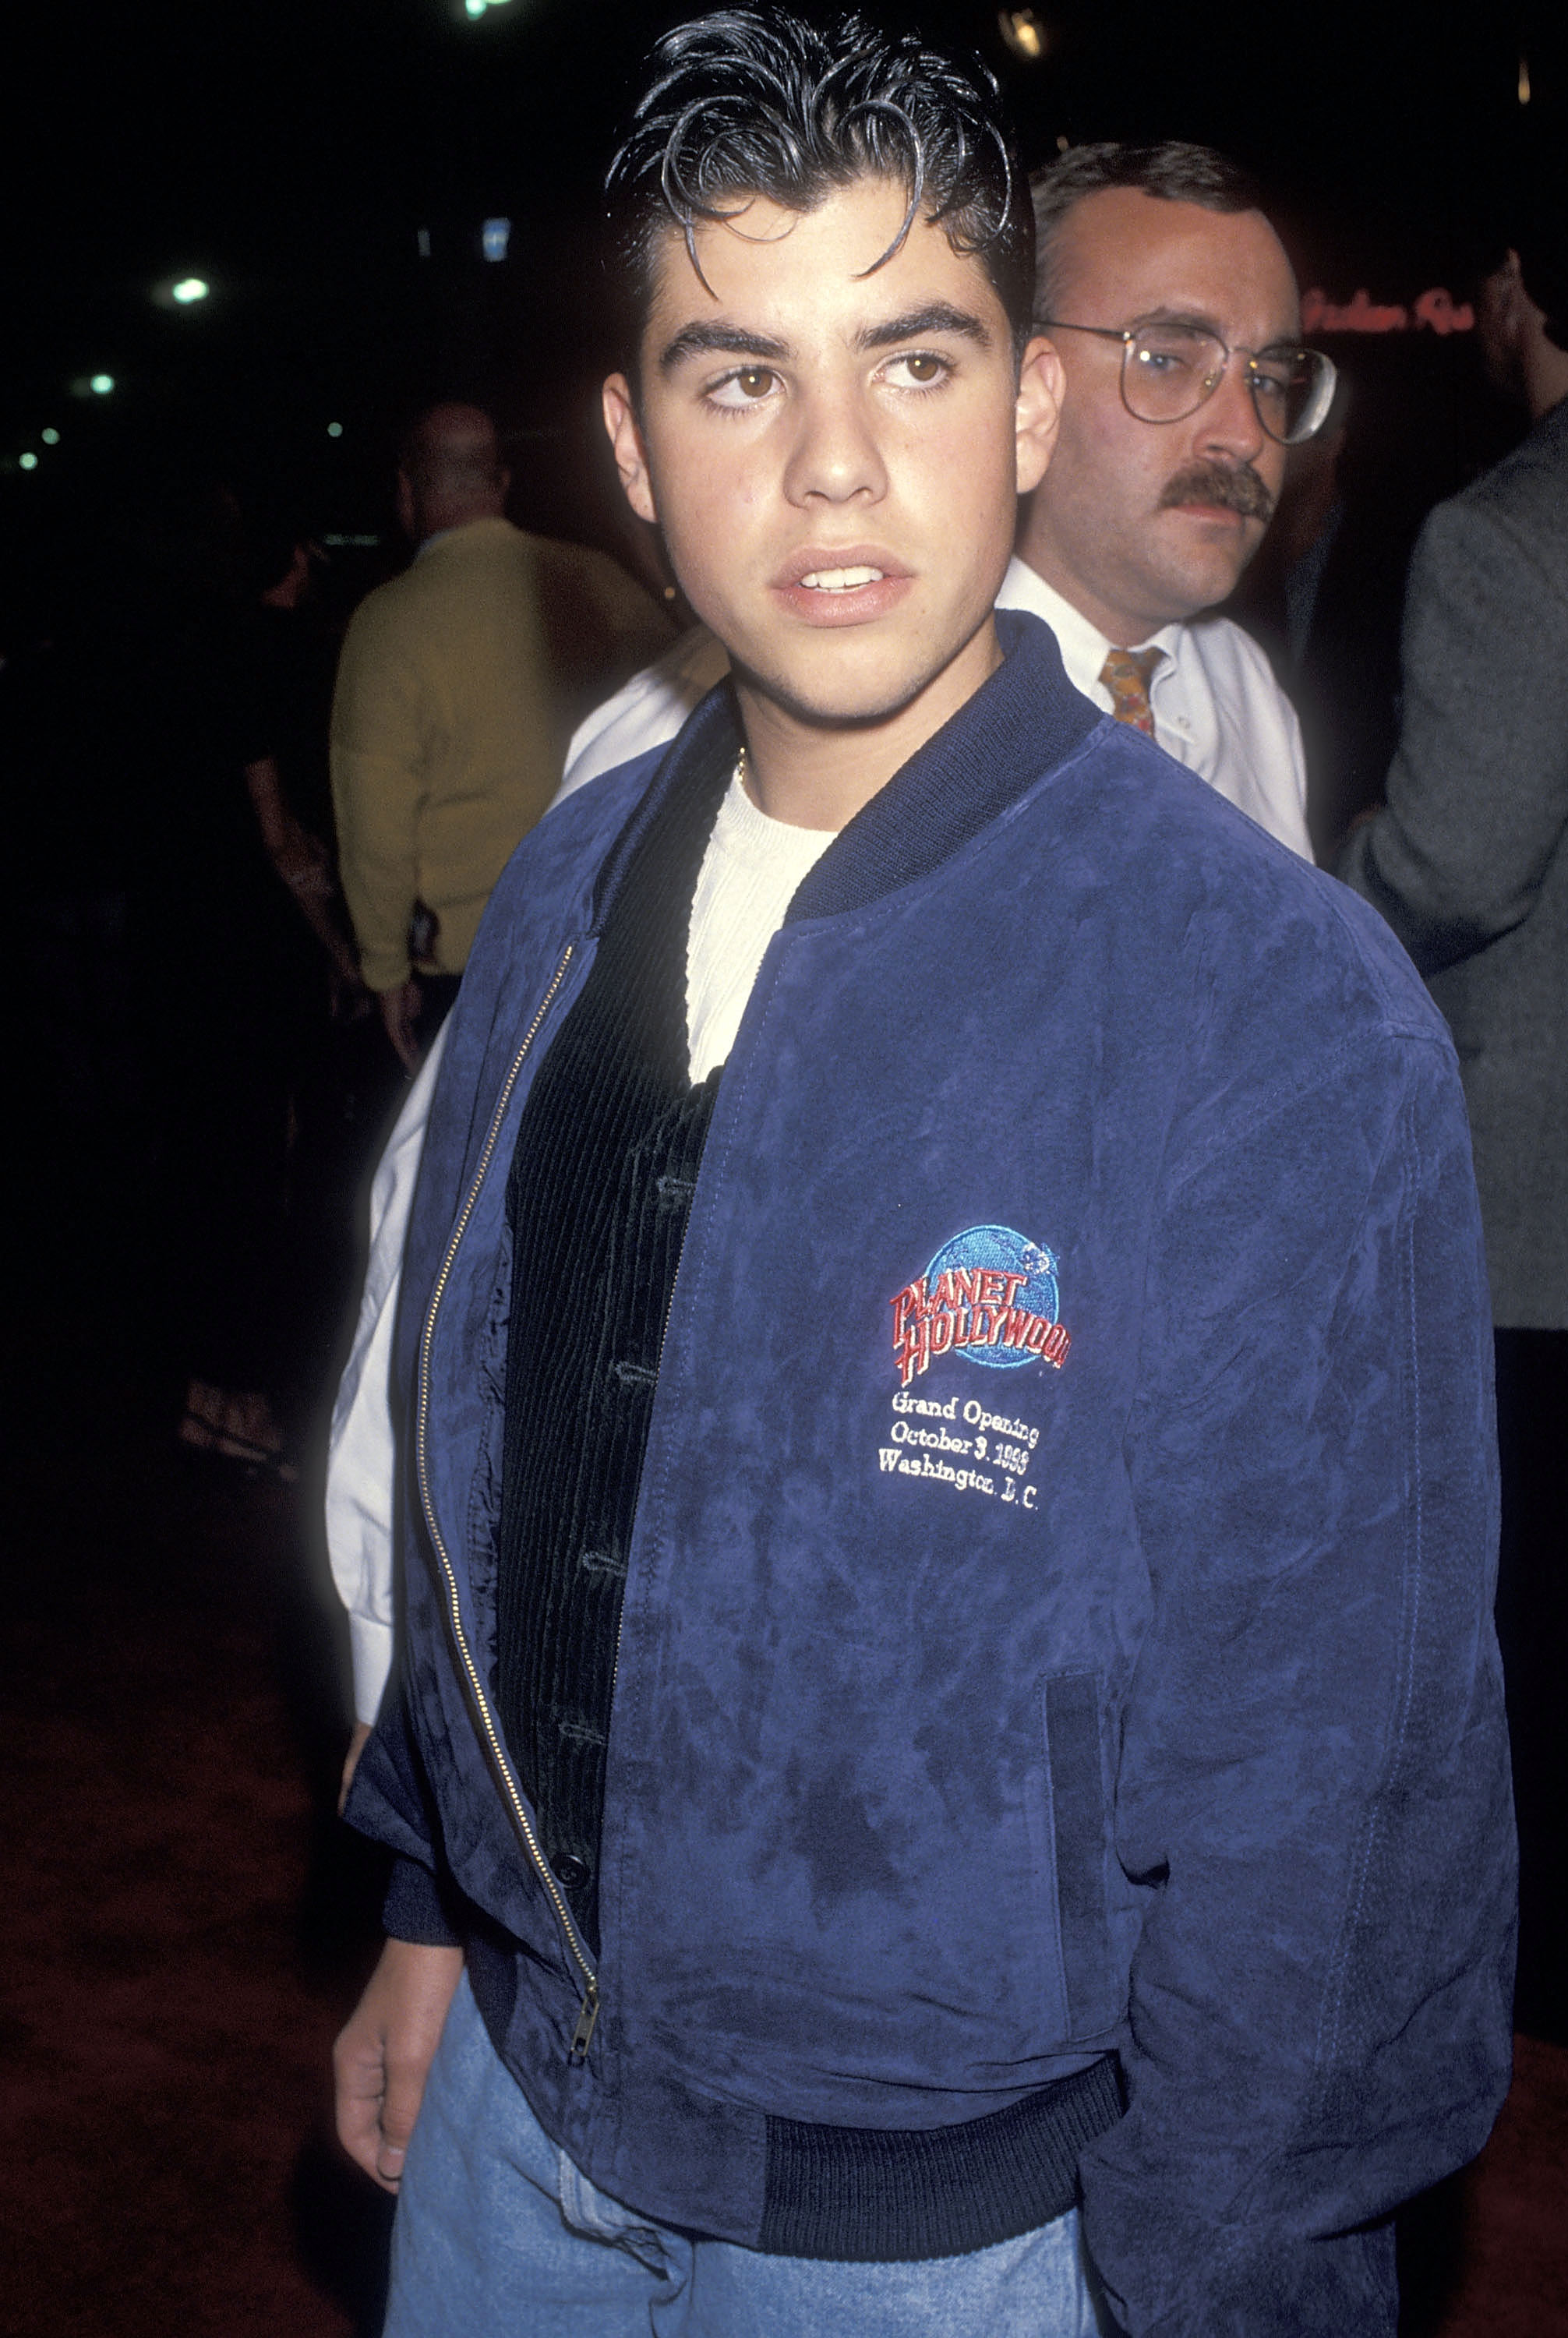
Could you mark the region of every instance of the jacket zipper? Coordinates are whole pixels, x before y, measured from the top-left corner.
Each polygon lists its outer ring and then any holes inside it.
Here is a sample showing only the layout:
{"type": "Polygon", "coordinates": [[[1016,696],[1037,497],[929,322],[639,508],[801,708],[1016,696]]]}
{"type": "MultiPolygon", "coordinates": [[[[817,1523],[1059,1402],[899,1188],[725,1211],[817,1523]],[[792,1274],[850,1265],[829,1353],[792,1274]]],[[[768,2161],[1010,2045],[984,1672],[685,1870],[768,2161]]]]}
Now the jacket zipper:
{"type": "Polygon", "coordinates": [[[446,1584],[449,1628],[486,1747],[504,1790],[513,1820],[529,1859],[554,1907],[566,1946],[582,1979],[583,1993],[569,2050],[568,2061],[575,2067],[585,2060],[598,2016],[600,1999],[597,1974],[543,1852],[514,1775],[464,1630],[456,1579],[436,1518],[427,1474],[426,1445],[429,1399],[429,1369],[436,1318],[454,1262],[486,1175],[514,1087],[524,1061],[559,990],[576,946],[568,943],[534,1019],[508,1070],[485,1141],[478,1164],[438,1272],[420,1343],[416,1449],[421,1507],[446,1584]]]}

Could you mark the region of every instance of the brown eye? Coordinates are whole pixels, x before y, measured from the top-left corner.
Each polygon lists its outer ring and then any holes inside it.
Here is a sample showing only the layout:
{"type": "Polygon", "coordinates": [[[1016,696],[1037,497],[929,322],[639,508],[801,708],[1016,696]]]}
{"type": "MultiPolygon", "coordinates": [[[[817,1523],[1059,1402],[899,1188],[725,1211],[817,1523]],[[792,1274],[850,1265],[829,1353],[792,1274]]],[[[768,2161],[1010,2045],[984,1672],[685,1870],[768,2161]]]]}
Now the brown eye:
{"type": "Polygon", "coordinates": [[[939,385],[948,378],[952,369],[950,362],[938,353],[928,351],[915,351],[902,354],[887,362],[885,378],[890,387],[897,388],[926,388],[939,385]]]}
{"type": "Polygon", "coordinates": [[[766,395],[772,380],[771,373],[761,368],[745,368],[735,376],[737,385],[747,398],[757,398],[766,395]]]}

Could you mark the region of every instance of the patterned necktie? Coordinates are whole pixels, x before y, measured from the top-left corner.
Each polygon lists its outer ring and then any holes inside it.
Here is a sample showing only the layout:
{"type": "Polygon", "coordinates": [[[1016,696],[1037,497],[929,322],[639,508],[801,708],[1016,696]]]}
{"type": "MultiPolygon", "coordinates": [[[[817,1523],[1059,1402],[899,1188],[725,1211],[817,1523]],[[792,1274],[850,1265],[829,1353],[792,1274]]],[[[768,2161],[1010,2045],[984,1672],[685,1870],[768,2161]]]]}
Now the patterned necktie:
{"type": "Polygon", "coordinates": [[[1150,647],[1137,652],[1113,647],[1106,657],[1098,679],[1112,693],[1113,719],[1136,727],[1152,738],[1155,729],[1148,690],[1152,673],[1165,653],[1160,647],[1150,647]]]}

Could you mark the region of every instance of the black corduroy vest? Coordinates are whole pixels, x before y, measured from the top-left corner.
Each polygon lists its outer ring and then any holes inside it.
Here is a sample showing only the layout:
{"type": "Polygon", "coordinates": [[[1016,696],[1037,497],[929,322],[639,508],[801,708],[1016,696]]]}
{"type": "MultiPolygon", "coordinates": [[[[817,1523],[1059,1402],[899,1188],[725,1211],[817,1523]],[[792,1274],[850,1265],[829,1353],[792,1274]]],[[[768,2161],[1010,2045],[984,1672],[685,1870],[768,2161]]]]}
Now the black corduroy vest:
{"type": "Polygon", "coordinates": [[[542,1063],[522,1115],[506,1197],[514,1254],[507,1350],[498,1596],[498,1706],[508,1744],[538,1816],[546,1855],[590,1948],[598,1952],[598,1874],[609,1723],[626,1566],[665,1323],[720,1072],[693,1086],[687,1069],[686,954],[691,898],[729,771],[720,764],[668,801],[639,840],[616,886],[587,980],[542,1063]]]}

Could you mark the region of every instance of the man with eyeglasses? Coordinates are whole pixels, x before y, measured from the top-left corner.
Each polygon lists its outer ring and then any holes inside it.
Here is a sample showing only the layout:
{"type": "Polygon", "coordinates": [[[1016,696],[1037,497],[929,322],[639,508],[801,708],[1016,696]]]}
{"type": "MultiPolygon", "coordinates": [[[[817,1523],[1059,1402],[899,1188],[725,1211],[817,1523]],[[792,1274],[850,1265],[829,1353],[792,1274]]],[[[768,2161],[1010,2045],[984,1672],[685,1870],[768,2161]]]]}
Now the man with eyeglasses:
{"type": "Polygon", "coordinates": [[[1171,141],[1156,146],[1084,145],[1035,175],[1037,328],[1052,339],[1066,375],[1062,425],[1053,465],[1028,503],[1008,596],[1051,624],[1073,684],[1101,707],[1140,727],[1301,856],[1309,858],[1300,728],[1261,651],[1231,622],[1205,613],[1225,600],[1261,542],[1282,485],[1288,447],[1310,437],[1326,418],[1335,386],[1331,360],[1300,345],[1298,292],[1289,262],[1250,177],[1211,149],[1171,141]]]}

